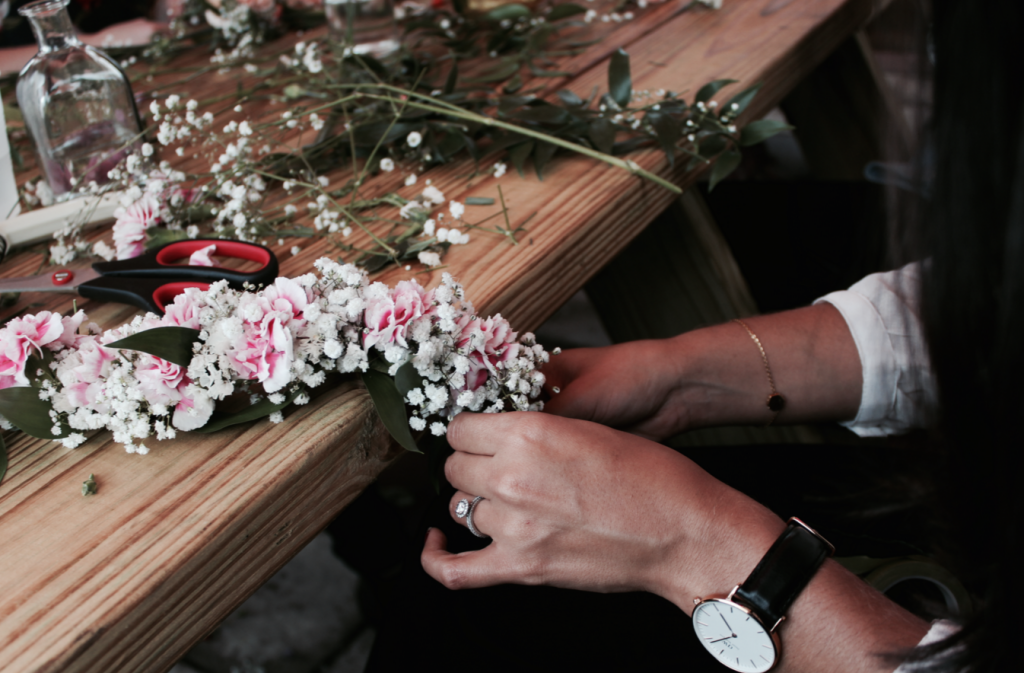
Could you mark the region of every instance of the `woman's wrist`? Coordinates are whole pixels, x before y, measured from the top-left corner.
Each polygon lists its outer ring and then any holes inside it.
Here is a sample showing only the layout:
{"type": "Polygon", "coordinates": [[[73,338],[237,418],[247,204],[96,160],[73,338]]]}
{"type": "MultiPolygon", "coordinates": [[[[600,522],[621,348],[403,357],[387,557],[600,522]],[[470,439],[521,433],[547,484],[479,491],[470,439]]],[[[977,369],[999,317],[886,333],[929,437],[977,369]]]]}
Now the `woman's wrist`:
{"type": "Polygon", "coordinates": [[[652,583],[651,591],[671,601],[688,614],[692,613],[694,599],[718,594],[725,595],[734,587],[743,582],[785,528],[785,523],[766,507],[701,471],[703,476],[699,483],[687,483],[678,504],[680,534],[672,538],[671,548],[652,583]]]}
{"type": "Polygon", "coordinates": [[[680,419],[679,431],[722,425],[765,425],[771,422],[785,423],[846,420],[855,417],[859,405],[862,383],[859,355],[845,320],[831,304],[820,304],[777,314],[743,319],[747,326],[757,337],[756,343],[744,326],[732,322],[692,331],[667,340],[672,355],[666,357],[675,380],[665,402],[670,414],[680,419]],[[785,408],[778,414],[768,406],[768,399],[774,390],[785,399],[785,408]],[[773,373],[769,380],[767,368],[773,373]]]}

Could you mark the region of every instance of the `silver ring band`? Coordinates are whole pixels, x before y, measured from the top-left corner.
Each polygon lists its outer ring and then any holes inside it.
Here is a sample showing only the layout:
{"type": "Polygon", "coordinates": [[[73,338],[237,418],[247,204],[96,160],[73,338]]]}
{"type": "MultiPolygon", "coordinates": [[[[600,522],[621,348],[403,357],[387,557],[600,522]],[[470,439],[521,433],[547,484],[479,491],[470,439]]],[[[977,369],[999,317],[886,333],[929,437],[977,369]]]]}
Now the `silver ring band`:
{"type": "Polygon", "coordinates": [[[467,526],[470,532],[479,538],[489,539],[489,536],[481,533],[474,524],[473,517],[477,504],[484,499],[482,496],[476,496],[470,504],[466,516],[467,526]]]}

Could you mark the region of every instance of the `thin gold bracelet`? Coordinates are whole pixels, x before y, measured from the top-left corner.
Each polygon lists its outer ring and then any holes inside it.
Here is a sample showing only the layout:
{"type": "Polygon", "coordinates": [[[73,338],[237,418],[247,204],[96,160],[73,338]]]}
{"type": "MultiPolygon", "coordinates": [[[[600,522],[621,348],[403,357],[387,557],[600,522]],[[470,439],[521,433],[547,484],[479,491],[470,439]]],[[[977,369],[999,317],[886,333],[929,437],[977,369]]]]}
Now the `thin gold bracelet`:
{"type": "Polygon", "coordinates": [[[771,392],[766,399],[766,405],[773,414],[772,419],[767,423],[765,427],[771,426],[781,410],[785,407],[785,400],[782,395],[777,392],[773,377],[765,351],[759,339],[745,322],[737,318],[733,320],[744,328],[756,344],[760,352],[771,389],[771,392]]]}

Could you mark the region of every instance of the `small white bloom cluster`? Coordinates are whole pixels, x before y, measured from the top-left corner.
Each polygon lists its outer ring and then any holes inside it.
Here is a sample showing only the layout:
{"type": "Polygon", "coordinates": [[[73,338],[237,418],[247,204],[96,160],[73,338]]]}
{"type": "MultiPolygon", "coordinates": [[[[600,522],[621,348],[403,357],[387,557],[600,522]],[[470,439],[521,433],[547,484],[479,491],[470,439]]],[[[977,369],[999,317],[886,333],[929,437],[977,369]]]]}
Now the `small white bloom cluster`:
{"type": "Polygon", "coordinates": [[[256,18],[251,7],[245,1],[236,3],[224,3],[219,6],[219,13],[209,9],[205,11],[205,19],[209,25],[220,32],[222,38],[232,49],[228,53],[219,47],[210,61],[215,64],[228,64],[254,55],[254,47],[262,41],[262,34],[255,28],[256,18]]]}
{"type": "Polygon", "coordinates": [[[315,42],[308,43],[301,41],[294,46],[295,58],[284,54],[279,57],[280,62],[290,68],[300,71],[304,71],[310,74],[317,74],[323,71],[323,64],[318,49],[318,44],[315,42]]]}
{"type": "MultiPolygon", "coordinates": [[[[180,96],[173,94],[165,98],[163,107],[156,99],[150,103],[150,110],[154,122],[159,123],[157,138],[161,145],[168,146],[176,142],[192,140],[194,134],[207,129],[214,121],[213,113],[207,112],[201,115],[196,114],[198,103],[194,100],[190,100],[182,106],[180,96]]],[[[134,167],[130,163],[127,167],[128,172],[134,172],[134,167]]]]}
{"type": "Polygon", "coordinates": [[[324,258],[314,263],[320,275],[310,273],[294,279],[282,278],[257,292],[240,292],[219,281],[205,291],[192,288],[177,296],[162,318],[150,313],[116,329],[102,333],[94,323],[83,329],[84,312],[66,318],[46,311],[14,319],[0,330],[0,349],[24,356],[0,362],[0,387],[38,385],[40,398],[51,403],[52,432],[71,448],[85,441],[84,432],[105,428],[132,453],[148,453],[143,439],[172,439],[177,432],[197,430],[207,424],[218,401],[238,394],[264,405],[272,422],[283,421],[283,407],[309,402],[309,390],[322,384],[328,372],[350,373],[375,368],[394,376],[406,366],[416,382],[404,395],[413,412],[409,421],[411,428],[444,435],[448,422],[461,411],[539,410],[544,376],[538,371],[549,355],[529,333],[520,338],[500,315],[478,319],[461,286],[446,272],[440,286],[428,291],[414,281],[401,281],[394,287],[369,282],[365,271],[324,258]],[[112,342],[159,327],[189,328],[199,333],[187,368],[140,351],[107,348],[112,342]],[[45,351],[52,353],[51,373],[25,371],[29,353],[45,351]]]}

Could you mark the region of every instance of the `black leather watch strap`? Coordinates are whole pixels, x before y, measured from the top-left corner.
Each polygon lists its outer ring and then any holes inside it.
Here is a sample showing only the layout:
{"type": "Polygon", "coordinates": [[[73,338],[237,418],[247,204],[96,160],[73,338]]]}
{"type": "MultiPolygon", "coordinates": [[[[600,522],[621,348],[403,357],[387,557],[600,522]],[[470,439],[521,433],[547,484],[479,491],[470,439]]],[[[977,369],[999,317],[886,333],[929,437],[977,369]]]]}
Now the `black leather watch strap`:
{"type": "Polygon", "coordinates": [[[834,551],[832,545],[798,519],[792,518],[784,531],[761,560],[743,584],[737,588],[733,597],[754,610],[766,626],[773,629],[822,564],[834,551]]]}

